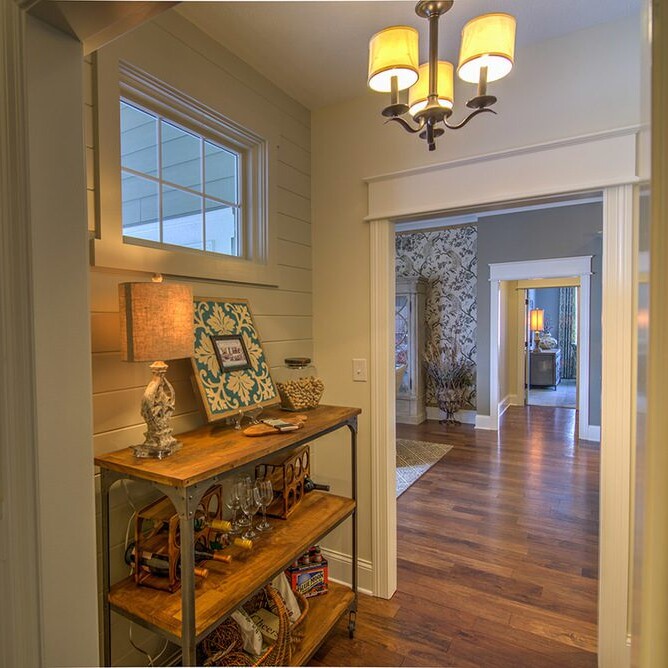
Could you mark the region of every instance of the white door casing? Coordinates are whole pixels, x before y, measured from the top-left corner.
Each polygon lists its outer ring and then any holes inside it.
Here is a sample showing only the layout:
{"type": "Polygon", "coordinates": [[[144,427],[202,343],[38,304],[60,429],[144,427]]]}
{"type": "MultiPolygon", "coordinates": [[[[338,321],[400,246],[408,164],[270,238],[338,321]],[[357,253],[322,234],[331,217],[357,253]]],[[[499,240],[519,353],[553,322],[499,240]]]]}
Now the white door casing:
{"type": "Polygon", "coordinates": [[[590,348],[590,292],[591,256],[576,257],[490,264],[490,407],[490,416],[477,416],[476,427],[497,430],[499,426],[499,379],[498,375],[499,339],[499,282],[504,281],[511,281],[544,278],[558,278],[577,275],[580,279],[580,291],[578,303],[578,381],[579,385],[578,408],[578,438],[598,441],[598,432],[589,425],[589,370],[590,348]]]}
{"type": "MultiPolygon", "coordinates": [[[[379,316],[384,308],[391,314],[395,275],[388,271],[374,272],[379,267],[393,266],[393,223],[425,214],[437,216],[459,208],[473,209],[482,205],[516,203],[526,199],[596,190],[604,191],[604,265],[612,269],[614,257],[624,265],[632,260],[632,249],[619,248],[633,226],[632,209],[620,193],[639,181],[636,171],[636,137],[638,129],[633,127],[482,156],[366,179],[369,187],[370,257],[372,273],[370,304],[372,316],[379,316]],[[619,234],[609,235],[615,227],[619,234]]],[[[371,330],[371,453],[373,521],[372,546],[375,595],[390,597],[396,588],[396,501],[393,475],[387,471],[389,461],[394,462],[394,430],[392,354],[392,342],[386,330],[376,323],[371,330]]],[[[630,433],[613,431],[631,410],[623,391],[604,391],[602,414],[601,503],[599,608],[616,598],[615,591],[628,590],[628,555],[630,542],[627,522],[604,521],[625,510],[628,519],[631,478],[623,476],[631,447],[630,433]],[[614,434],[613,442],[609,448],[606,434],[614,434]]],[[[628,601],[623,597],[622,605],[613,607],[599,615],[599,665],[606,668],[621,668],[629,666],[627,640],[628,601]]],[[[603,383],[623,377],[634,353],[628,342],[615,342],[616,332],[606,332],[604,326],[602,346],[616,345],[615,355],[603,355],[603,383]]],[[[632,277],[623,269],[617,276],[618,284],[612,291],[626,294],[633,289],[632,277]]],[[[603,283],[603,313],[604,323],[611,298],[609,269],[603,283]]],[[[624,321],[633,318],[632,308],[624,311],[624,321]]]]}

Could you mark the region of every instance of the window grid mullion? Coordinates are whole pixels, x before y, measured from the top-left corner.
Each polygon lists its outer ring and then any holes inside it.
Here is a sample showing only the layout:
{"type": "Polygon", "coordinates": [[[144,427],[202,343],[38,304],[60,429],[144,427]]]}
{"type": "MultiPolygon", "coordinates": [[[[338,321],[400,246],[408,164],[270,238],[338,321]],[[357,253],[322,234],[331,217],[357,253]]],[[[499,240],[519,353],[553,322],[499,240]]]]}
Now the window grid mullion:
{"type": "Polygon", "coordinates": [[[158,116],[157,128],[158,152],[158,172],[159,194],[159,222],[160,242],[164,243],[163,205],[163,199],[164,191],[162,179],[162,118],[158,116]]]}
{"type": "Polygon", "coordinates": [[[145,173],[126,167],[121,168],[128,173],[166,186],[175,189],[200,197],[204,196],[207,199],[214,201],[227,207],[239,207],[242,205],[225,200],[213,195],[208,195],[200,191],[194,190],[186,186],[183,186],[161,178],[157,178],[145,173]]]}
{"type": "Polygon", "coordinates": [[[206,235],[207,228],[206,223],[206,202],[205,198],[206,186],[205,148],[205,144],[204,140],[201,136],[200,139],[201,175],[201,187],[202,193],[201,197],[202,219],[202,250],[206,251],[207,248],[206,243],[207,242],[206,235]]]}

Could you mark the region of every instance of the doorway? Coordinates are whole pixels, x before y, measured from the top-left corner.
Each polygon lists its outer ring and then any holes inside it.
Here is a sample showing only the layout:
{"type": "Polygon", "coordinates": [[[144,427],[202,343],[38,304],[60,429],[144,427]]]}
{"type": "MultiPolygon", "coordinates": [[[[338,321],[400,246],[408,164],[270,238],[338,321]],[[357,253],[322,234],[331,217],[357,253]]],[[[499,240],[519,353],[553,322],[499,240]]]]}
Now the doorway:
{"type": "Polygon", "coordinates": [[[577,409],[579,384],[578,380],[579,277],[560,280],[523,282],[518,287],[518,329],[520,336],[516,344],[519,348],[517,375],[519,380],[519,386],[523,388],[523,404],[529,406],[544,406],[577,409]]]}
{"type": "Polygon", "coordinates": [[[525,301],[529,315],[527,319],[531,336],[527,340],[525,360],[527,379],[525,397],[525,405],[561,407],[575,410],[577,403],[577,287],[555,287],[531,289],[525,291],[525,301]]]}
{"type": "MultiPolygon", "coordinates": [[[[394,470],[386,462],[394,456],[395,425],[393,345],[393,310],[395,283],[394,250],[394,224],[400,216],[427,211],[454,211],[487,203],[514,201],[538,193],[575,192],[584,183],[604,187],[603,253],[606,275],[603,297],[603,321],[615,326],[602,327],[603,371],[608,379],[602,399],[603,430],[607,446],[601,450],[601,567],[599,619],[599,651],[603,660],[621,654],[626,648],[627,588],[618,584],[628,579],[628,526],[629,506],[630,435],[628,406],[632,405],[630,383],[616,380],[631,378],[632,361],[628,341],[634,320],[632,305],[634,198],[636,175],[635,133],[626,144],[627,137],[598,137],[582,141],[582,147],[560,146],[539,147],[521,155],[499,156],[493,161],[435,166],[416,173],[402,173],[369,179],[369,200],[371,301],[370,308],[370,408],[371,494],[376,520],[373,527],[372,550],[374,556],[373,589],[377,596],[389,598],[396,588],[396,507],[394,470]],[[540,154],[541,170],[535,170],[536,154],[540,154]],[[476,168],[476,179],[469,176],[468,169],[476,168]],[[483,196],[478,184],[486,183],[483,196]],[[620,173],[611,176],[610,166],[620,173]],[[446,178],[450,188],[441,187],[446,178]],[[419,187],[411,187],[419,178],[419,187]],[[611,151],[600,150],[603,144],[611,151]],[[508,184],[518,184],[514,190],[508,184]]],[[[498,313],[490,307],[489,314],[498,318],[498,313]]]]}

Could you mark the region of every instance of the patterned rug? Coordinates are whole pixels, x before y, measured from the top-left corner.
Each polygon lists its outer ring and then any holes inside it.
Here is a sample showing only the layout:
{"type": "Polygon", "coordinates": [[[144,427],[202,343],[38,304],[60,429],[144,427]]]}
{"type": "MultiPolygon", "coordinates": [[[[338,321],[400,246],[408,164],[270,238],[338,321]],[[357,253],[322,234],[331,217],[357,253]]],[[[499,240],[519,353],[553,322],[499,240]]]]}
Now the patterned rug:
{"type": "Polygon", "coordinates": [[[397,439],[396,444],[396,496],[398,497],[412,485],[446,454],[451,450],[453,446],[445,444],[401,439],[397,439]]]}

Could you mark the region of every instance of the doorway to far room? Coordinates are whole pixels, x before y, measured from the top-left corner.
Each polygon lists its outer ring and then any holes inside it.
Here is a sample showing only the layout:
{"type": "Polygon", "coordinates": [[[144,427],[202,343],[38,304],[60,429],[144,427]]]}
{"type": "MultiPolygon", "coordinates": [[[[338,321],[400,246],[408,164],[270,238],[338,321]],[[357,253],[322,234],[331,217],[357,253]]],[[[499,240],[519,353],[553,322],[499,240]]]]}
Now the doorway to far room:
{"type": "Polygon", "coordinates": [[[525,404],[532,406],[550,406],[577,409],[578,380],[577,376],[578,304],[578,287],[573,285],[531,288],[525,289],[525,341],[522,342],[525,379],[525,404]]]}

